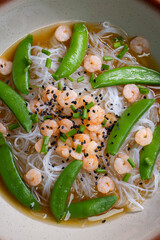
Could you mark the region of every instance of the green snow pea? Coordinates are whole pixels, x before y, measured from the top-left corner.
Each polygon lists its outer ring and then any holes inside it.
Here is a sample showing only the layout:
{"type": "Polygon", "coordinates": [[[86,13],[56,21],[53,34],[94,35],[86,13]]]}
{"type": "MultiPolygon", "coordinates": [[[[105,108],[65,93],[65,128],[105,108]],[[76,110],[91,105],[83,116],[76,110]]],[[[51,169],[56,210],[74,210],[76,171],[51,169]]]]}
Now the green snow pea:
{"type": "Polygon", "coordinates": [[[85,201],[74,203],[70,204],[70,205],[67,210],[70,214],[70,218],[74,219],[75,218],[85,218],[93,216],[100,214],[104,212],[110,208],[111,208],[113,204],[117,201],[117,196],[115,195],[110,195],[112,196],[107,196],[98,198],[85,201]]]}
{"type": "Polygon", "coordinates": [[[3,82],[1,80],[0,82],[0,98],[10,109],[13,112],[17,119],[25,130],[28,132],[31,130],[32,126],[32,122],[31,117],[29,114],[29,112],[26,106],[26,103],[22,97],[14,90],[9,86],[3,82]]]}
{"type": "Polygon", "coordinates": [[[92,86],[94,89],[99,88],[111,86],[115,85],[119,85],[135,83],[139,84],[158,85],[160,85],[160,73],[151,69],[145,68],[146,67],[132,66],[127,66],[129,67],[114,68],[116,69],[109,70],[101,74],[94,79],[93,79],[90,81],[92,86]]]}
{"type": "Polygon", "coordinates": [[[139,166],[141,178],[142,180],[146,179],[150,179],[152,175],[153,169],[158,155],[160,151],[160,124],[158,125],[157,125],[154,131],[153,136],[152,142],[148,145],[144,146],[144,147],[141,152],[140,157],[140,166],[139,166]]]}
{"type": "Polygon", "coordinates": [[[83,164],[83,161],[75,160],[72,162],[66,167],[57,180],[53,188],[51,196],[50,204],[51,210],[53,214],[57,221],[58,222],[59,222],[63,219],[64,215],[66,212],[66,207],[67,209],[66,203],[68,195],[73,183],[83,164]]]}
{"type": "Polygon", "coordinates": [[[14,158],[11,148],[9,144],[5,142],[2,134],[0,134],[0,174],[2,178],[9,190],[18,200],[20,202],[25,206],[34,210],[40,210],[41,208],[40,204],[38,202],[35,197],[27,186],[22,179],[20,174],[17,168],[14,158]]]}
{"type": "Polygon", "coordinates": [[[20,92],[26,95],[28,95],[29,91],[30,73],[29,72],[30,63],[29,56],[29,52],[32,45],[33,40],[33,36],[32,35],[28,35],[25,39],[21,41],[21,42],[17,48],[17,50],[16,50],[13,62],[13,66],[12,75],[15,86],[20,92]]]}
{"type": "Polygon", "coordinates": [[[88,32],[86,27],[84,23],[78,23],[76,24],[75,24],[72,38],[70,46],[67,52],[60,65],[55,74],[56,77],[57,75],[57,78],[61,78],[70,76],[73,72],[75,72],[82,62],[85,55],[86,50],[88,45],[88,32]]]}
{"type": "Polygon", "coordinates": [[[141,100],[136,102],[131,105],[123,112],[121,116],[116,123],[113,128],[109,137],[107,145],[107,152],[112,155],[115,155],[118,151],[129,133],[134,125],[139,119],[149,108],[154,102],[156,100],[152,99],[143,99],[141,100]]]}

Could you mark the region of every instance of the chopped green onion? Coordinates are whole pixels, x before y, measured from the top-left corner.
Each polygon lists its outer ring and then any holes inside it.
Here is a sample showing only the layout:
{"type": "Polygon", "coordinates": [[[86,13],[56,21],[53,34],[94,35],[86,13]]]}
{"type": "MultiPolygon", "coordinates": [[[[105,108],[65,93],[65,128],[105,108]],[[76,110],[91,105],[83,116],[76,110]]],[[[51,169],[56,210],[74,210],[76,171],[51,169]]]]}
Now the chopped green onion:
{"type": "Polygon", "coordinates": [[[133,169],[137,166],[136,165],[130,157],[128,160],[127,160],[132,167],[133,169]]]}
{"type": "Polygon", "coordinates": [[[11,124],[8,126],[9,130],[13,130],[19,128],[19,124],[17,122],[12,124],[11,124]]]}
{"type": "Polygon", "coordinates": [[[84,81],[85,77],[84,76],[80,76],[82,77],[77,78],[77,82],[79,82],[84,81]]]}
{"type": "Polygon", "coordinates": [[[144,160],[147,165],[149,166],[153,164],[152,160],[150,158],[146,157],[144,160]]]}
{"type": "Polygon", "coordinates": [[[53,72],[52,76],[56,81],[59,80],[59,76],[54,73],[53,72]]]}
{"type": "Polygon", "coordinates": [[[107,120],[105,118],[102,123],[102,127],[106,127],[105,126],[107,122],[107,120]]]}
{"type": "Polygon", "coordinates": [[[5,140],[3,135],[0,131],[0,145],[1,147],[4,143],[5,145],[5,140]]]}
{"type": "Polygon", "coordinates": [[[77,131],[77,130],[73,128],[73,129],[68,132],[67,131],[67,136],[70,137],[71,137],[78,132],[77,131]]]}
{"type": "Polygon", "coordinates": [[[61,82],[58,82],[58,90],[61,90],[61,82]]]}
{"type": "Polygon", "coordinates": [[[33,62],[27,57],[25,57],[25,59],[28,65],[29,65],[33,62]]]}
{"type": "Polygon", "coordinates": [[[74,106],[75,105],[70,105],[71,110],[74,112],[76,109],[74,106]]]}
{"type": "Polygon", "coordinates": [[[49,57],[48,59],[47,57],[45,67],[50,68],[51,68],[51,65],[52,61],[49,57]]]}
{"type": "Polygon", "coordinates": [[[81,117],[80,113],[73,113],[73,117],[74,119],[79,118],[81,117]]]}
{"type": "Polygon", "coordinates": [[[85,105],[86,109],[89,109],[95,105],[93,102],[88,103],[90,104],[85,105]]]}
{"type": "Polygon", "coordinates": [[[38,123],[39,119],[38,120],[38,115],[36,114],[32,114],[34,115],[31,115],[32,122],[34,123],[38,123]]]}
{"type": "Polygon", "coordinates": [[[72,82],[74,82],[74,79],[70,77],[66,77],[72,82]]]}
{"type": "Polygon", "coordinates": [[[30,69],[30,65],[28,65],[24,70],[24,72],[26,72],[30,69]]]}
{"type": "Polygon", "coordinates": [[[60,134],[60,138],[64,143],[67,139],[67,136],[63,133],[60,134]]]}
{"type": "Polygon", "coordinates": [[[124,44],[124,40],[122,36],[121,36],[118,38],[121,44],[124,44]]]}
{"type": "Polygon", "coordinates": [[[45,49],[42,49],[41,52],[44,53],[44,54],[49,56],[51,53],[51,52],[45,49]]]}
{"type": "Polygon", "coordinates": [[[82,145],[78,144],[76,150],[77,153],[81,153],[82,149],[82,145]]]}
{"type": "Polygon", "coordinates": [[[117,58],[121,59],[125,54],[128,50],[128,46],[129,45],[125,44],[122,50],[117,56],[117,58]]]}
{"type": "Polygon", "coordinates": [[[103,59],[105,61],[112,61],[113,59],[113,57],[111,56],[104,56],[103,59]]]}
{"type": "Polygon", "coordinates": [[[62,62],[63,58],[59,58],[58,61],[58,62],[62,62]]]}
{"type": "Polygon", "coordinates": [[[79,128],[79,132],[84,133],[85,129],[85,126],[83,125],[82,124],[79,128]]]}
{"type": "Polygon", "coordinates": [[[98,173],[105,173],[107,171],[105,169],[97,168],[96,171],[98,173]]]}
{"type": "Polygon", "coordinates": [[[120,40],[117,38],[112,38],[112,42],[118,42],[120,40]]]}
{"type": "Polygon", "coordinates": [[[113,44],[114,48],[117,48],[121,46],[121,43],[119,42],[114,42],[113,44]]]}
{"type": "Polygon", "coordinates": [[[44,116],[43,119],[44,120],[48,119],[52,119],[52,116],[50,115],[46,115],[48,116],[44,116]]]}
{"type": "Polygon", "coordinates": [[[94,78],[94,74],[92,73],[90,77],[90,80],[88,81],[92,82],[94,78]]]}
{"type": "Polygon", "coordinates": [[[102,70],[109,70],[109,65],[103,64],[102,65],[102,70]]]}
{"type": "Polygon", "coordinates": [[[42,145],[41,150],[40,152],[46,154],[48,152],[49,144],[50,137],[46,136],[44,136],[42,145]]]}
{"type": "Polygon", "coordinates": [[[82,114],[82,119],[88,119],[88,114],[87,109],[83,109],[82,114]]]}
{"type": "Polygon", "coordinates": [[[131,175],[130,173],[126,173],[122,180],[122,181],[127,182],[129,179],[131,175]]]}
{"type": "Polygon", "coordinates": [[[149,93],[149,89],[143,87],[139,85],[136,86],[138,87],[141,94],[148,94],[149,93]]]}

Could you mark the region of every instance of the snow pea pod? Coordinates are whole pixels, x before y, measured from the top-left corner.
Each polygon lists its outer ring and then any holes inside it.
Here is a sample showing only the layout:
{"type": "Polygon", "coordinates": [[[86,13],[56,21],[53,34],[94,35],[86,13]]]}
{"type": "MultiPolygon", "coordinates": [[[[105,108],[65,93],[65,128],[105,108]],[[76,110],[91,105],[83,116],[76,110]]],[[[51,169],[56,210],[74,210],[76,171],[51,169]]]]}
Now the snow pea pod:
{"type": "Polygon", "coordinates": [[[93,216],[100,214],[104,212],[113,206],[113,205],[117,200],[117,196],[115,195],[110,195],[112,196],[107,196],[98,198],[85,201],[74,203],[70,204],[70,205],[67,210],[70,214],[70,218],[74,219],[75,218],[85,218],[93,216]]]}
{"type": "Polygon", "coordinates": [[[143,148],[140,155],[140,168],[139,166],[141,178],[142,180],[149,179],[151,178],[154,166],[158,155],[160,151],[160,124],[158,125],[157,125],[154,131],[153,136],[152,142],[148,145],[143,148]]]}
{"type": "Polygon", "coordinates": [[[111,86],[116,85],[130,84],[133,83],[141,84],[156,85],[160,85],[160,73],[151,69],[145,68],[146,67],[133,66],[130,66],[126,67],[116,68],[105,72],[101,74],[94,79],[92,79],[91,84],[94,89],[99,88],[111,86]]]}
{"type": "Polygon", "coordinates": [[[88,32],[86,27],[85,24],[81,23],[76,23],[78,24],[75,24],[72,38],[70,46],[67,52],[60,65],[55,74],[58,78],[68,77],[69,76],[79,67],[82,62],[85,55],[86,50],[88,45],[88,32]]]}
{"type": "Polygon", "coordinates": [[[29,59],[29,51],[32,45],[33,40],[33,36],[32,35],[28,35],[25,39],[21,41],[21,42],[17,48],[17,50],[16,50],[13,62],[13,68],[12,73],[13,81],[17,90],[26,95],[30,94],[29,93],[29,87],[30,77],[29,68],[30,64],[29,59]]]}
{"type": "Polygon", "coordinates": [[[2,178],[9,190],[15,197],[20,202],[25,206],[34,210],[40,210],[41,208],[40,204],[38,202],[35,197],[27,186],[22,179],[20,174],[17,168],[14,158],[11,148],[8,143],[4,142],[3,141],[2,136],[1,134],[0,140],[1,144],[0,145],[0,174],[2,178]]]}
{"type": "Polygon", "coordinates": [[[121,116],[116,123],[113,128],[109,137],[107,145],[107,152],[112,155],[115,155],[118,151],[129,133],[134,125],[139,119],[149,108],[154,102],[156,100],[152,99],[143,99],[141,100],[136,102],[131,105],[123,112],[121,116]]]}
{"type": "Polygon", "coordinates": [[[68,195],[73,183],[83,164],[83,161],[76,160],[72,162],[66,167],[57,180],[53,188],[51,196],[50,204],[51,210],[53,214],[57,221],[58,222],[60,222],[63,218],[64,215],[66,211],[66,203],[68,195]]]}
{"type": "Polygon", "coordinates": [[[29,112],[26,106],[26,103],[22,97],[14,90],[9,86],[3,82],[1,80],[0,82],[0,98],[10,109],[13,112],[17,119],[25,130],[28,132],[31,130],[32,126],[32,122],[31,117],[29,114],[29,112]]]}

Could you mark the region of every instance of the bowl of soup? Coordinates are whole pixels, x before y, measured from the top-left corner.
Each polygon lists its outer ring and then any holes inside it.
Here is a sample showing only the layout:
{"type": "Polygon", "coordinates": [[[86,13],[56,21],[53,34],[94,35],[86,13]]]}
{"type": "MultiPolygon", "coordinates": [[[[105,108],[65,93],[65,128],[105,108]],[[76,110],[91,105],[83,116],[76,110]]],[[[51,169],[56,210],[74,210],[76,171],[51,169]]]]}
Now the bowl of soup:
{"type": "Polygon", "coordinates": [[[0,11],[1,27],[0,32],[2,36],[0,50],[0,156],[1,214],[1,239],[28,239],[32,237],[36,239],[66,238],[71,239],[86,239],[90,236],[94,239],[100,238],[115,239],[152,239],[159,234],[159,197],[160,163],[159,155],[160,147],[159,103],[160,75],[158,46],[159,27],[159,12],[142,1],[116,1],[112,2],[98,1],[43,1],[23,1],[15,0],[1,6],[0,11]]]}

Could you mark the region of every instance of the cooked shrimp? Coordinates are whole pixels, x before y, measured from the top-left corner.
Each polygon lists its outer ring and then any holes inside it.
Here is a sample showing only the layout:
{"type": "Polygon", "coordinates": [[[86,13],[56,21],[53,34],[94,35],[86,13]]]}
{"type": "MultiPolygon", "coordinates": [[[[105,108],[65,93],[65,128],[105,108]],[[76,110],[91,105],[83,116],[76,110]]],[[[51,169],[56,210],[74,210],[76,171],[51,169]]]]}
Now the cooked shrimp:
{"type": "Polygon", "coordinates": [[[101,60],[98,56],[94,55],[89,55],[91,54],[87,55],[84,59],[84,67],[87,71],[92,73],[97,71],[101,70],[102,65],[102,61],[101,60]]]}
{"type": "Polygon", "coordinates": [[[86,127],[89,131],[94,132],[95,132],[99,131],[102,127],[102,125],[101,124],[97,125],[88,125],[88,121],[85,122],[87,122],[86,127]]]}
{"type": "Polygon", "coordinates": [[[57,146],[66,146],[73,147],[73,141],[71,137],[67,138],[68,139],[64,142],[60,140],[62,139],[58,139],[57,144],[57,146]]]}
{"type": "Polygon", "coordinates": [[[80,108],[78,107],[84,106],[90,103],[91,102],[95,103],[93,102],[95,102],[94,98],[89,95],[85,95],[81,97],[77,100],[76,108],[80,108]]]}
{"type": "Polygon", "coordinates": [[[124,86],[123,91],[123,95],[128,101],[128,102],[132,103],[136,101],[138,98],[140,94],[139,88],[134,84],[128,84],[124,86]]]}
{"type": "Polygon", "coordinates": [[[90,137],[92,141],[95,141],[99,146],[100,144],[100,142],[98,137],[97,132],[92,132],[91,130],[90,135],[90,137]]]}
{"type": "Polygon", "coordinates": [[[41,125],[40,130],[41,128],[41,134],[44,136],[49,136],[47,137],[56,136],[60,133],[59,132],[58,125],[56,121],[54,120],[50,120],[48,119],[44,121],[41,125]]]}
{"type": "Polygon", "coordinates": [[[105,115],[105,110],[100,107],[101,106],[96,105],[92,107],[92,109],[91,107],[89,112],[88,115],[87,124],[94,125],[98,125],[102,123],[104,119],[105,115]]]}
{"type": "Polygon", "coordinates": [[[43,104],[43,101],[36,99],[32,99],[34,100],[31,100],[29,104],[30,108],[33,113],[37,113],[42,114],[40,113],[44,110],[41,108],[41,104],[43,106],[44,102],[43,104]]]}
{"type": "Polygon", "coordinates": [[[35,169],[30,169],[23,177],[24,181],[29,185],[32,186],[36,186],[41,183],[42,179],[41,173],[37,170],[35,169]]]}
{"type": "Polygon", "coordinates": [[[73,140],[74,147],[76,148],[78,144],[83,146],[82,149],[83,151],[87,146],[87,145],[90,141],[90,136],[87,134],[75,134],[73,140]]]}
{"type": "Polygon", "coordinates": [[[72,119],[72,120],[74,127],[78,127],[82,125],[82,120],[79,118],[75,119],[72,119]]]}
{"type": "Polygon", "coordinates": [[[59,128],[62,133],[66,133],[70,131],[73,127],[73,122],[71,120],[67,119],[63,119],[58,123],[60,127],[61,128],[59,128]]]}
{"type": "Polygon", "coordinates": [[[96,156],[95,155],[91,155],[83,159],[83,168],[87,171],[93,171],[97,169],[98,167],[98,160],[96,156]]]}
{"type": "Polygon", "coordinates": [[[92,155],[96,154],[95,153],[95,151],[98,145],[95,141],[92,141],[88,143],[87,146],[85,150],[85,154],[92,155]]]}
{"type": "Polygon", "coordinates": [[[116,116],[115,115],[111,113],[107,113],[106,115],[106,119],[107,121],[104,127],[109,127],[113,125],[117,120],[116,116]]]}
{"type": "MultiPolygon", "coordinates": [[[[35,150],[39,153],[41,152],[42,145],[43,143],[43,139],[38,139],[40,140],[36,142],[35,146],[35,150]]],[[[50,144],[49,142],[49,146],[52,146],[50,144]]]]}
{"type": "Polygon", "coordinates": [[[67,107],[68,105],[68,107],[73,104],[72,101],[75,101],[77,97],[77,93],[72,90],[66,90],[68,91],[59,92],[59,93],[57,97],[57,102],[63,107],[67,107]]]}
{"type": "Polygon", "coordinates": [[[110,177],[104,176],[106,177],[102,177],[98,179],[97,187],[98,191],[104,194],[108,194],[106,193],[113,191],[115,187],[115,185],[113,181],[110,177]]]}
{"type": "Polygon", "coordinates": [[[69,147],[67,146],[58,146],[56,149],[57,154],[65,158],[68,158],[70,154],[69,151],[69,147]]]}
{"type": "Polygon", "coordinates": [[[144,129],[140,129],[135,135],[135,140],[139,145],[144,146],[145,146],[151,143],[153,138],[153,134],[150,128],[142,128],[144,129]]]}
{"type": "Polygon", "coordinates": [[[5,126],[1,123],[0,124],[0,132],[5,135],[7,135],[7,130],[5,126]]]}
{"type": "Polygon", "coordinates": [[[147,53],[150,51],[150,48],[148,40],[143,37],[138,36],[140,37],[135,37],[135,38],[131,40],[130,45],[131,50],[138,54],[147,53]]]}
{"type": "Polygon", "coordinates": [[[61,107],[60,105],[60,110],[63,115],[66,116],[71,116],[73,112],[70,107],[61,107]]]}
{"type": "Polygon", "coordinates": [[[70,39],[72,34],[71,28],[69,26],[65,25],[61,25],[56,29],[55,34],[55,38],[60,42],[64,42],[70,39]]]}
{"type": "Polygon", "coordinates": [[[114,165],[114,169],[120,174],[124,174],[128,173],[132,171],[132,167],[128,161],[127,161],[129,158],[130,157],[126,154],[121,153],[115,158],[114,165]]]}
{"type": "Polygon", "coordinates": [[[7,61],[4,59],[0,58],[0,73],[4,75],[9,75],[12,71],[12,62],[11,61],[7,61]]]}
{"type": "Polygon", "coordinates": [[[96,134],[97,134],[99,141],[104,142],[104,141],[107,137],[107,132],[105,128],[101,128],[96,134]]]}
{"type": "Polygon", "coordinates": [[[71,150],[71,156],[75,159],[79,160],[83,160],[84,158],[84,153],[83,152],[79,153],[75,152],[77,151],[71,150]]]}
{"type": "Polygon", "coordinates": [[[50,84],[47,88],[46,86],[46,89],[42,91],[42,101],[45,102],[51,101],[51,99],[57,100],[56,99],[59,92],[59,90],[51,85],[50,84]]]}

